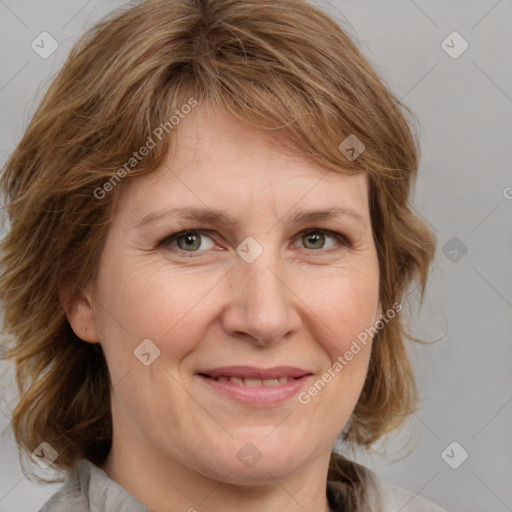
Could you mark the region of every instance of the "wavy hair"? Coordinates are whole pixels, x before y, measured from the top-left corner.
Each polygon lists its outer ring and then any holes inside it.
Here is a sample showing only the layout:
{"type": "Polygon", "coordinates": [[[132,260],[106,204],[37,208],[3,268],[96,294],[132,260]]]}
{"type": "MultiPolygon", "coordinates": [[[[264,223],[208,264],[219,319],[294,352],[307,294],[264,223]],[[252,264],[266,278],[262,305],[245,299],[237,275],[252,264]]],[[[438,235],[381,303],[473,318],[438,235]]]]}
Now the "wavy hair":
{"type": "MultiPolygon", "coordinates": [[[[112,441],[109,376],[101,345],[82,342],[71,329],[60,301],[59,286],[71,282],[77,294],[96,275],[99,259],[122,181],[154,171],[173,147],[177,131],[170,129],[169,119],[191,99],[214,104],[253,127],[279,134],[279,146],[337,173],[365,173],[368,177],[370,212],[380,271],[379,295],[383,312],[402,299],[417,281],[421,303],[436,241],[427,224],[412,211],[409,200],[417,173],[419,147],[410,112],[390,90],[343,28],[325,13],[303,0],[148,0],[112,13],[87,32],[77,43],[41,101],[24,134],[2,170],[0,185],[10,225],[0,248],[0,300],[4,311],[3,330],[13,343],[5,343],[3,358],[14,365],[19,398],[12,412],[11,424],[20,453],[29,453],[45,440],[59,453],[53,468],[68,472],[80,457],[101,466],[107,457],[112,441]],[[164,127],[160,141],[128,170],[120,167],[154,136],[156,127],[164,127]],[[365,145],[364,151],[355,159],[338,147],[351,134],[365,145]]],[[[396,312],[375,337],[366,382],[343,436],[346,443],[367,447],[400,424],[417,408],[418,395],[405,343],[408,337],[401,312],[396,312]]],[[[364,479],[349,464],[333,458],[330,471],[347,474],[347,493],[359,496],[364,479]]]]}

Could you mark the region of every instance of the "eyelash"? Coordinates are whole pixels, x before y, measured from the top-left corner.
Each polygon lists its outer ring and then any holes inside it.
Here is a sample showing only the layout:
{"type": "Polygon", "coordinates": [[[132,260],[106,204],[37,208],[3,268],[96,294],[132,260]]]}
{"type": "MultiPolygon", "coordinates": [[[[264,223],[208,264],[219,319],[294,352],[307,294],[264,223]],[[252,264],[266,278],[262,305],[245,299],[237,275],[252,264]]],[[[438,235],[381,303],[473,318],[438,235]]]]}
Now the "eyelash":
{"type": "MultiPolygon", "coordinates": [[[[181,236],[191,232],[202,236],[205,235],[215,240],[215,239],[212,235],[213,231],[210,230],[187,228],[183,226],[178,227],[179,231],[167,236],[158,243],[156,247],[168,249],[182,253],[186,257],[197,257],[201,253],[207,251],[186,251],[170,245],[174,241],[181,236]]],[[[336,239],[345,247],[349,247],[352,245],[345,236],[335,231],[319,228],[308,228],[297,234],[296,238],[301,238],[306,235],[312,233],[320,233],[331,236],[336,239]]],[[[313,252],[330,252],[336,248],[320,249],[309,249],[313,252]]]]}

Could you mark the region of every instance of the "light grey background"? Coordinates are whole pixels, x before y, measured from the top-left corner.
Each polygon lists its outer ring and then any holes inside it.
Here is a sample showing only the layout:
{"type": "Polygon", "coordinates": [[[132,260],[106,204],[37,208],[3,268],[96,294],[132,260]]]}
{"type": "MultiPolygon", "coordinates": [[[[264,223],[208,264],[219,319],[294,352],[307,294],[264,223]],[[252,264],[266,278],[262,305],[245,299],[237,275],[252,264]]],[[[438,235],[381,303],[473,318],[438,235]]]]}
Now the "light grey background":
{"type": "MultiPolygon", "coordinates": [[[[402,431],[375,445],[377,450],[387,449],[387,455],[356,453],[356,458],[396,484],[419,493],[454,512],[512,511],[512,342],[511,338],[512,288],[512,137],[512,0],[429,0],[336,0],[317,3],[349,28],[350,32],[359,38],[364,52],[400,98],[409,105],[421,121],[423,156],[414,205],[437,232],[439,245],[422,312],[410,322],[417,336],[432,339],[444,336],[437,344],[412,347],[423,406],[402,431]],[[441,44],[454,30],[470,45],[458,58],[451,58],[441,44]],[[470,457],[457,469],[452,469],[440,455],[454,440],[461,445],[447,451],[445,457],[454,465],[466,450],[470,457]],[[412,453],[404,459],[407,450],[397,451],[408,440],[412,453]],[[455,245],[446,245],[455,236],[455,245]],[[468,252],[461,258],[463,245],[468,252]]],[[[79,35],[106,13],[126,2],[119,0],[17,0],[0,0],[0,82],[1,132],[0,157],[2,163],[18,141],[43,92],[79,35]],[[47,59],[40,58],[31,47],[32,41],[45,30],[59,42],[59,48],[47,59]]],[[[12,435],[7,427],[11,392],[3,389],[0,406],[0,512],[37,511],[58,486],[43,487],[30,482],[21,471],[12,435]]],[[[462,48],[460,39],[448,38],[452,53],[462,48]]]]}

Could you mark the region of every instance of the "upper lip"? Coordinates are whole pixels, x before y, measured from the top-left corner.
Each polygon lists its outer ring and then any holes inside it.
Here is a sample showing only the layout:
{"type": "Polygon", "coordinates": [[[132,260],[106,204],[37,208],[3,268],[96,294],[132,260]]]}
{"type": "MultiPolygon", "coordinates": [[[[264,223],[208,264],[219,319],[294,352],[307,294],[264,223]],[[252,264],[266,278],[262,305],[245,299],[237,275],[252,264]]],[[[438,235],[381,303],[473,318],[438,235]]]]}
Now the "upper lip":
{"type": "Polygon", "coordinates": [[[298,367],[284,366],[272,367],[267,369],[250,366],[227,366],[211,369],[206,369],[198,371],[197,373],[216,378],[223,376],[228,377],[251,378],[264,380],[282,377],[297,378],[312,374],[310,372],[298,367]]]}

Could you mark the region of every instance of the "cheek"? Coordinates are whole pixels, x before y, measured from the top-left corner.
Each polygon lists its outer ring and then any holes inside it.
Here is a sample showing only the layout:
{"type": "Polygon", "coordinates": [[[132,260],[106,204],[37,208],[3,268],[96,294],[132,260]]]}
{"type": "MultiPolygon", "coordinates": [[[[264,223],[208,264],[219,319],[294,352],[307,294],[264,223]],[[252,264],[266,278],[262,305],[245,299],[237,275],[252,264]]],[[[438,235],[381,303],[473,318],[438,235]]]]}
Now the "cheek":
{"type": "Polygon", "coordinates": [[[371,353],[372,343],[371,328],[374,324],[378,310],[378,296],[379,290],[378,273],[371,271],[357,272],[332,280],[327,288],[316,295],[317,305],[315,312],[318,319],[314,331],[317,336],[317,343],[321,345],[327,357],[319,379],[298,398],[301,403],[311,404],[312,407],[328,408],[333,415],[333,425],[338,426],[346,423],[356,404],[365,380],[371,353]]]}
{"type": "Polygon", "coordinates": [[[353,271],[333,276],[329,279],[318,283],[315,293],[311,294],[309,305],[318,318],[318,323],[323,325],[322,331],[329,346],[328,350],[331,356],[334,350],[338,356],[341,351],[344,351],[359,334],[374,324],[378,313],[379,291],[378,271],[373,268],[359,271],[353,271]]]}
{"type": "Polygon", "coordinates": [[[111,350],[124,350],[129,337],[131,352],[143,339],[151,339],[165,353],[183,353],[191,349],[198,334],[207,323],[212,312],[206,308],[208,294],[215,286],[219,276],[196,275],[175,268],[171,271],[166,269],[165,263],[158,264],[119,258],[111,258],[103,268],[99,280],[102,284],[99,294],[105,301],[100,308],[100,337],[108,342],[111,350]],[[180,339],[178,344],[171,341],[180,339]]]}

